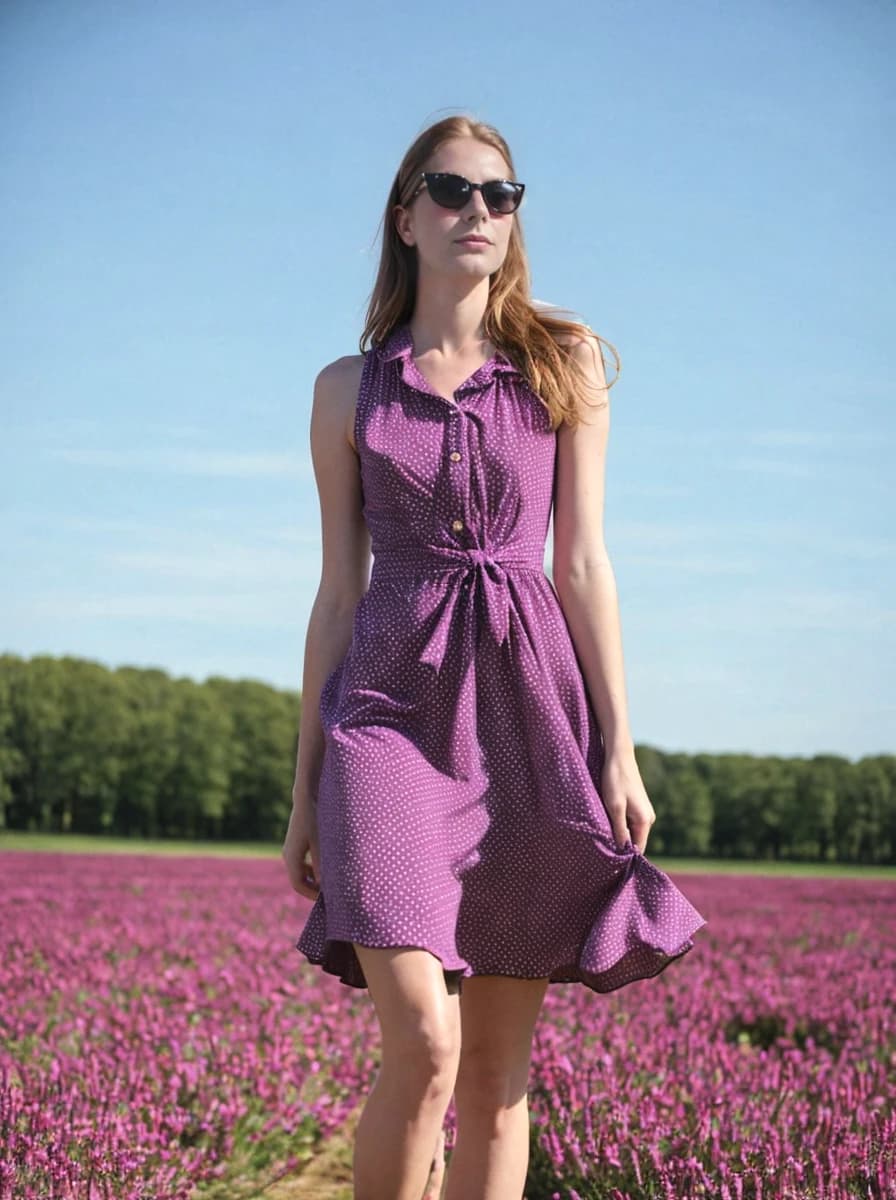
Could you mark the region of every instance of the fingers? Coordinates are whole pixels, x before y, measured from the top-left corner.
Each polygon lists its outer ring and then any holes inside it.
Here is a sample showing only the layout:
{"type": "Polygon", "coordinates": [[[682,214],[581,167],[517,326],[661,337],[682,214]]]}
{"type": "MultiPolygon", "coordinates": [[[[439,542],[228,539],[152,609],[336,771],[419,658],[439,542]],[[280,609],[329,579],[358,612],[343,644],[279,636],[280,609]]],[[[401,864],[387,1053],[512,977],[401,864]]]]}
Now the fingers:
{"type": "Polygon", "coordinates": [[[630,826],[632,843],[643,853],[645,851],[652,823],[651,821],[633,821],[630,826]]]}
{"type": "Polygon", "coordinates": [[[311,872],[303,861],[299,866],[300,874],[299,879],[292,879],[292,885],[295,891],[309,899],[315,900],[320,892],[319,876],[315,870],[311,872]]]}
{"type": "Polygon", "coordinates": [[[312,840],[301,860],[300,868],[305,886],[309,890],[304,893],[312,899],[316,898],[321,889],[320,883],[321,877],[318,842],[312,840]],[[310,857],[310,868],[305,860],[310,857]]]}
{"type": "Polygon", "coordinates": [[[611,830],[617,849],[623,848],[630,839],[629,831],[626,822],[624,809],[612,809],[605,802],[604,806],[611,826],[611,830]]]}
{"type": "Polygon", "coordinates": [[[284,847],[282,854],[293,891],[311,900],[315,900],[321,891],[321,875],[317,847],[312,844],[310,848],[311,865],[306,861],[309,853],[308,843],[301,854],[297,855],[292,847],[284,847]]]}

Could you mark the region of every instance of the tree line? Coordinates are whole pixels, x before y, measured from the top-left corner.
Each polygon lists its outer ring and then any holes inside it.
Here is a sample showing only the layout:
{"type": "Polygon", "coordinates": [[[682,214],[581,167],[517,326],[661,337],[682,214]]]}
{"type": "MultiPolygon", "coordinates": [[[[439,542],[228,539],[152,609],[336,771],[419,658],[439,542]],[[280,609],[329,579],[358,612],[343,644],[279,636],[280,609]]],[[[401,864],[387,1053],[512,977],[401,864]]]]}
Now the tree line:
{"type": "MultiPolygon", "coordinates": [[[[76,657],[0,655],[0,829],[273,843],[283,839],[289,814],[301,707],[301,694],[248,680],[174,678],[162,670],[106,666],[76,657]]],[[[670,753],[641,744],[635,751],[644,784],[657,815],[647,853],[683,856],[896,864],[896,756],[867,756],[855,761],[836,754],[790,757],[726,753],[670,753]]]]}

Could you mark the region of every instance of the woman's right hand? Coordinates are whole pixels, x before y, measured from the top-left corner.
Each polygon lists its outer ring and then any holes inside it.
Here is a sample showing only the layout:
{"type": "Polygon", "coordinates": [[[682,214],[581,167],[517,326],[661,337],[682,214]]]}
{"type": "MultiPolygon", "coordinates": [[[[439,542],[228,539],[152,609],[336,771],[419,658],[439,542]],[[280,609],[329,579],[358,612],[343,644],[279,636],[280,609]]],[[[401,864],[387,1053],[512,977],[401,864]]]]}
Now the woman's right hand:
{"type": "Polygon", "coordinates": [[[320,891],[320,860],[316,808],[310,799],[299,799],[294,796],[293,805],[285,838],[282,853],[291,885],[296,892],[312,900],[316,899],[320,891]],[[311,869],[307,867],[306,858],[310,851],[311,869]]]}

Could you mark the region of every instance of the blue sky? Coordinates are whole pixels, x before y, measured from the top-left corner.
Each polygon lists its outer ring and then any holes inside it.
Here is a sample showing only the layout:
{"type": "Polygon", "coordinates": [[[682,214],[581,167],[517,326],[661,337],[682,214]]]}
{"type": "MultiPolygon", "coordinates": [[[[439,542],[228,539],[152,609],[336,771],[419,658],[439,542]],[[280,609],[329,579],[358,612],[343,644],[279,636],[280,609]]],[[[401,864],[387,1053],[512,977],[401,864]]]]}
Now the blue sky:
{"type": "Polygon", "coordinates": [[[605,531],[619,589],[630,718],[635,739],[667,750],[849,755],[894,751],[894,343],[893,244],[896,11],[876,2],[599,3],[541,6],[179,3],[5,2],[0,13],[0,521],[0,650],[161,667],[174,675],[247,677],[299,689],[307,621],[320,575],[320,524],[307,437],[313,379],[327,361],[355,352],[378,260],[379,228],[390,182],[405,148],[430,121],[463,110],[497,125],[508,139],[528,194],[521,214],[537,298],[577,311],[621,353],[622,373],[612,392],[605,531]]]}

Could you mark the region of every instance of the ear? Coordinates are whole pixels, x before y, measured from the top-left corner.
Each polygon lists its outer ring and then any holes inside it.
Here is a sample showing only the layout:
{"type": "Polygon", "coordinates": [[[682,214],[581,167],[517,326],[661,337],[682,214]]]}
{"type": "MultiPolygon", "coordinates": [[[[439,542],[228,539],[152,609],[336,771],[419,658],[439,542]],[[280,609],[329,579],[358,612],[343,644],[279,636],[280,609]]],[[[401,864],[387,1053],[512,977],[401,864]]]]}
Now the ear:
{"type": "Polygon", "coordinates": [[[411,226],[410,216],[404,207],[400,205],[396,205],[393,209],[393,215],[397,232],[407,246],[413,246],[415,243],[411,226]]]}

